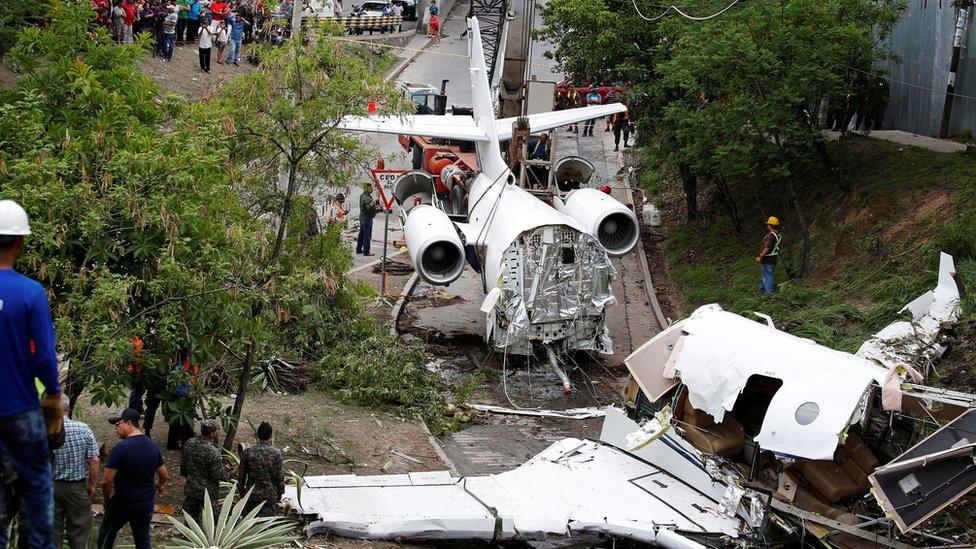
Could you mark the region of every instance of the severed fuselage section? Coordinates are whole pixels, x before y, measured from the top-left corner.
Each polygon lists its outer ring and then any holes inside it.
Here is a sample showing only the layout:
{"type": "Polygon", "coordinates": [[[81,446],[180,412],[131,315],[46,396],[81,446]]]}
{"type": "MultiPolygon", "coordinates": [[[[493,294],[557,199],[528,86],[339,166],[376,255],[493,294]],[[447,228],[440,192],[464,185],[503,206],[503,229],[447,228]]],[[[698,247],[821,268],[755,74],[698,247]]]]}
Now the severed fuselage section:
{"type": "Polygon", "coordinates": [[[604,323],[606,307],[616,302],[609,285],[615,271],[608,256],[595,237],[565,225],[548,225],[525,232],[506,249],[502,256],[501,285],[502,295],[488,318],[489,339],[496,349],[524,355],[533,354],[533,343],[548,346],[559,352],[590,350],[606,354],[612,353],[612,344],[609,332],[604,323]]]}

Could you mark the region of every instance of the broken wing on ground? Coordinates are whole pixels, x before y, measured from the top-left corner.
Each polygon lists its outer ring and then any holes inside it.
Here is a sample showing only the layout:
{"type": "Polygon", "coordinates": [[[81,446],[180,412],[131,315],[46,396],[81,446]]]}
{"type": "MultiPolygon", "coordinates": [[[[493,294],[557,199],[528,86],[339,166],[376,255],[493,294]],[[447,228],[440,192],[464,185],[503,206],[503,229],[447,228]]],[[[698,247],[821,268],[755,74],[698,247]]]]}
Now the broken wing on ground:
{"type": "Polygon", "coordinates": [[[540,540],[596,533],[674,547],[690,547],[690,539],[701,538],[732,540],[741,533],[747,511],[741,502],[743,493],[710,476],[699,453],[679,439],[666,436],[636,453],[625,451],[625,437],[639,428],[618,409],[609,408],[600,441],[564,438],[515,469],[497,475],[457,478],[444,471],[380,476],[337,475],[306,478],[299,503],[297,489],[289,486],[285,498],[304,514],[317,516],[308,533],[327,531],[341,536],[366,539],[437,539],[540,540]]]}

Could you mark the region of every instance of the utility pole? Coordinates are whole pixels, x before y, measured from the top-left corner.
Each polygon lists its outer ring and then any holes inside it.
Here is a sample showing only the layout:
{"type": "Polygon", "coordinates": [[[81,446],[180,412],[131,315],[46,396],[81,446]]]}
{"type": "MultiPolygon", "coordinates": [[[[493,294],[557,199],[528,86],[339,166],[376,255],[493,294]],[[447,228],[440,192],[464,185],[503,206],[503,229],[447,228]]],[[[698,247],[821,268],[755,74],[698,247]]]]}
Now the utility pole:
{"type": "Polygon", "coordinates": [[[939,137],[944,139],[949,137],[950,132],[951,114],[962,48],[965,41],[969,11],[974,2],[970,0],[960,0],[956,2],[957,10],[957,15],[953,43],[953,50],[951,58],[944,106],[940,129],[939,137]]]}

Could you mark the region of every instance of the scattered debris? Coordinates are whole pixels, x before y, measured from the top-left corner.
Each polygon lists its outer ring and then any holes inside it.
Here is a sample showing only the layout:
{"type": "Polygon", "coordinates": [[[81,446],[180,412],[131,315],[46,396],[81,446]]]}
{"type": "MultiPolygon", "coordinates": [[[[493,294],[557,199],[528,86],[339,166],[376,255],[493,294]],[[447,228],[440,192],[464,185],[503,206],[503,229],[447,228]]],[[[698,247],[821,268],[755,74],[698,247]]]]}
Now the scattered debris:
{"type": "Polygon", "coordinates": [[[466,404],[467,407],[480,412],[489,412],[499,414],[519,415],[541,417],[545,417],[567,419],[587,419],[600,417],[604,417],[606,413],[603,409],[593,407],[583,408],[576,408],[559,411],[560,410],[543,410],[524,408],[513,408],[484,404],[466,404]]]}
{"type": "Polygon", "coordinates": [[[941,252],[937,287],[921,295],[903,308],[898,313],[909,311],[913,318],[909,321],[898,321],[888,325],[863,343],[855,355],[872,360],[888,368],[900,365],[916,366],[928,378],[932,362],[940,358],[948,347],[941,341],[947,327],[958,320],[960,312],[960,292],[955,277],[956,273],[953,256],[941,252]]]}
{"type": "Polygon", "coordinates": [[[390,449],[390,453],[403,459],[416,464],[422,464],[421,461],[408,455],[402,453],[398,451],[390,449]]]}
{"type": "Polygon", "coordinates": [[[944,508],[976,488],[976,409],[971,409],[886,465],[878,468],[869,478],[879,503],[888,515],[892,517],[902,532],[911,530],[944,508]]]}

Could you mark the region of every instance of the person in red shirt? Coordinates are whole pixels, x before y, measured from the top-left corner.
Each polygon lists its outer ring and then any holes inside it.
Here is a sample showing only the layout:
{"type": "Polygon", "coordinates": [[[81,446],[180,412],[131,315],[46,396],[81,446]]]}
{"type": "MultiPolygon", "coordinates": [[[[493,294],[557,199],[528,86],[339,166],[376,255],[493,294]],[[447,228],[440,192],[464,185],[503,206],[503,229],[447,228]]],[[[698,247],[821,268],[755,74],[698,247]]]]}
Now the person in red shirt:
{"type": "Polygon", "coordinates": [[[111,9],[111,3],[107,0],[91,0],[92,9],[96,12],[96,20],[97,24],[110,28],[111,26],[111,19],[110,15],[111,9]]]}
{"type": "Polygon", "coordinates": [[[133,44],[133,25],[137,17],[138,9],[135,3],[128,0],[124,0],[121,5],[121,7],[125,13],[123,21],[124,26],[123,35],[123,44],[133,44]]]}
{"type": "Polygon", "coordinates": [[[216,0],[210,4],[210,10],[213,16],[213,20],[218,22],[226,19],[230,11],[230,8],[228,3],[222,0],[216,0]]]}

